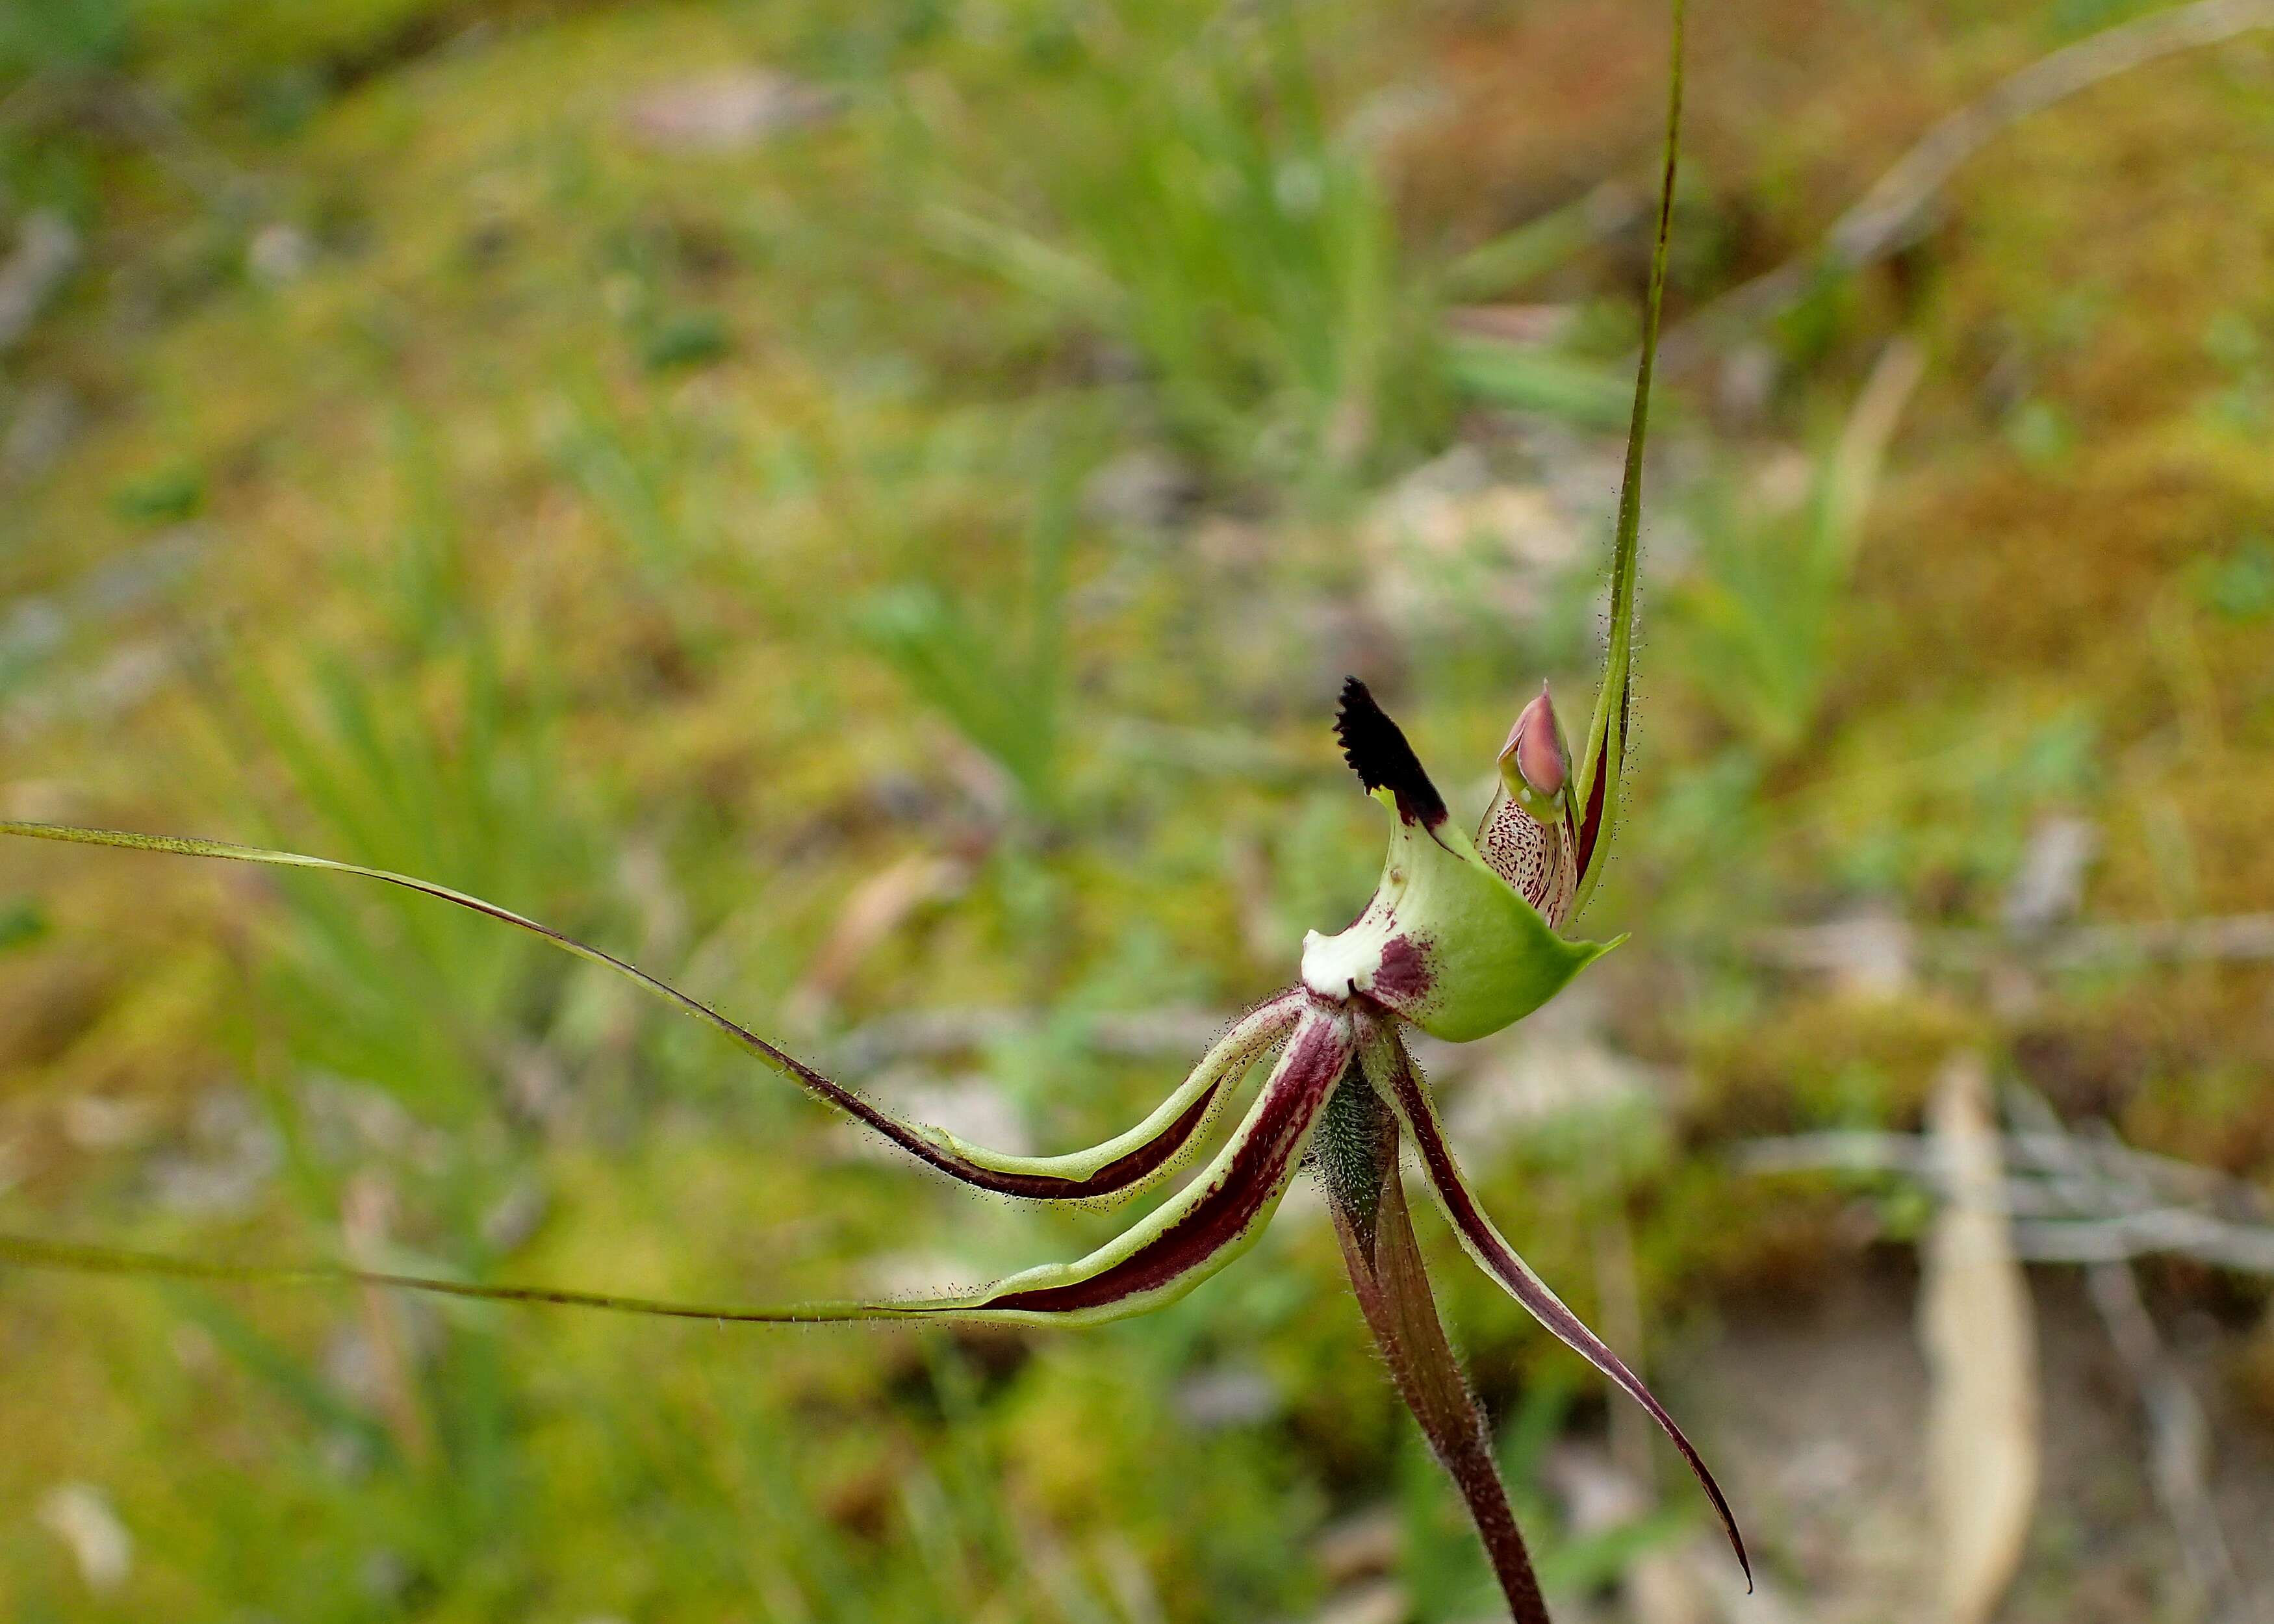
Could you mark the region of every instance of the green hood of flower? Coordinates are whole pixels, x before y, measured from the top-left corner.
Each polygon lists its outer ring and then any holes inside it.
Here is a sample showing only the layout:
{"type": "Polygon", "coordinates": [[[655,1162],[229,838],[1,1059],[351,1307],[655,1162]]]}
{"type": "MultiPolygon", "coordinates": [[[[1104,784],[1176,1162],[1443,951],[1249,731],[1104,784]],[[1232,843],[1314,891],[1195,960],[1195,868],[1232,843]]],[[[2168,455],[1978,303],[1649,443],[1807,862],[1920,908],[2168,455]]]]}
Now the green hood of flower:
{"type": "Polygon", "coordinates": [[[1442,814],[1433,825],[1400,802],[1390,787],[1370,792],[1393,814],[1391,838],[1381,881],[1370,905],[1349,928],[1335,936],[1306,935],[1302,966],[1304,984],[1322,996],[1344,997],[1362,992],[1438,1039],[1465,1042],[1502,1030],[1547,1003],[1584,967],[1618,944],[1567,940],[1555,933],[1535,908],[1487,865],[1469,838],[1442,814]]]}

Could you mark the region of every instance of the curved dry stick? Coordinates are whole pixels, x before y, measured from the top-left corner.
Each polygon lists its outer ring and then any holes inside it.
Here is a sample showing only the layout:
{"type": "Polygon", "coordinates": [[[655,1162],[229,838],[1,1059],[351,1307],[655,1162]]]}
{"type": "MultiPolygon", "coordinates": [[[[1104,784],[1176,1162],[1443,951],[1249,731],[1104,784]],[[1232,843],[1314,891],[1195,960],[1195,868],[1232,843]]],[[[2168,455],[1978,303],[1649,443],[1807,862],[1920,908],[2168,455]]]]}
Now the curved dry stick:
{"type": "Polygon", "coordinates": [[[1470,1256],[1543,1326],[1604,1374],[1651,1415],[1690,1465],[1718,1515],[1751,1587],[1750,1560],[1734,1515],[1710,1470],[1673,1418],[1631,1369],[1555,1296],[1499,1233],[1463,1177],[1437,1119],[1433,1102],[1397,1033],[1370,1025],[1360,1054],[1366,1075],[1412,1139],[1433,1192],[1470,1256]]]}
{"type": "Polygon", "coordinates": [[[1351,1017],[1339,1008],[1308,1003],[1285,1052],[1245,1119],[1204,1174],[1171,1201],[1115,1239],[1073,1263],[1040,1266],[1007,1277],[975,1293],[900,1301],[820,1301],[776,1306],[678,1302],[536,1286],[486,1285],[322,1264],[234,1265],[118,1249],[0,1235],[0,1263],[77,1272],[260,1283],[355,1283],[523,1304],[547,1304],[723,1322],[777,1324],[896,1320],[1087,1325],[1132,1316],[1178,1298],[1239,1256],[1258,1237],[1291,1182],[1323,1109],[1353,1059],[1355,1039],[1351,1017]]]}
{"type": "Polygon", "coordinates": [[[1239,1078],[1293,1026],[1303,996],[1291,989],[1264,1003],[1235,1023],[1176,1091],[1136,1127],[1088,1150],[1056,1156],[1020,1156],[987,1150],[937,1127],[903,1119],[809,1066],[710,1006],[622,959],[491,902],[424,879],[370,867],[287,852],[192,838],[0,820],[0,834],[338,873],[381,882],[444,901],[523,930],[577,958],[606,968],[720,1032],[763,1064],[869,1127],[922,1162],[965,1184],[1005,1195],[1028,1199],[1085,1199],[1129,1193],[1167,1173],[1214,1123],[1239,1078]]]}

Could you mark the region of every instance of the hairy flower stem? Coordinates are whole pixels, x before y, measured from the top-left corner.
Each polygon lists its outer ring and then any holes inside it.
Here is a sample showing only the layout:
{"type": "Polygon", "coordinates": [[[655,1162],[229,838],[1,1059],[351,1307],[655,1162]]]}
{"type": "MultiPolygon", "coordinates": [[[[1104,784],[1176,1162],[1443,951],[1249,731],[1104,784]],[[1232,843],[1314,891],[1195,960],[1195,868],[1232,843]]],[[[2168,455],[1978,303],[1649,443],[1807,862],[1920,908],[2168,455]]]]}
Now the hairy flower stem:
{"type": "Polygon", "coordinates": [[[1449,1344],[1434,1300],[1397,1174],[1399,1129],[1395,1118],[1354,1065],[1328,1107],[1316,1145],[1329,1204],[1357,1299],[1399,1391],[1434,1454],[1463,1496],[1517,1624],[1548,1624],[1549,1616],[1496,1466],[1488,1425],[1449,1344]]]}

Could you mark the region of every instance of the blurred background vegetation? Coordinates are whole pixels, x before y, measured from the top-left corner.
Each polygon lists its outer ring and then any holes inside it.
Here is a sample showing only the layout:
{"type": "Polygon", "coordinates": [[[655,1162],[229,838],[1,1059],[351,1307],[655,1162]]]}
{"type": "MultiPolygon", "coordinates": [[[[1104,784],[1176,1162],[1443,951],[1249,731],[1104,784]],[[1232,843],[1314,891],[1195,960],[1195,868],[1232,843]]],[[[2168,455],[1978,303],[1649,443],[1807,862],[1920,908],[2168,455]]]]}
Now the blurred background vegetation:
{"type": "MultiPolygon", "coordinates": [[[[619,950],[918,1114],[993,1140],[1071,1147],[1135,1119],[1232,1010],[1289,980],[1303,929],[1339,926],[1371,888],[1382,833],[1326,732],[1343,673],[1372,680],[1472,815],[1504,728],[1544,675],[1576,718],[1588,704],[1664,71],[1658,0],[922,0],[608,5],[588,0],[0,0],[0,815],[261,840],[434,876],[619,950]]],[[[1734,1144],[1798,1131],[1912,1130],[1946,1056],[1977,1051],[2066,1120],[2274,1191],[2274,981],[2247,929],[2274,899],[2274,37],[2261,30],[2118,74],[1992,139],[1868,264],[1819,261],[1823,234],[1932,123],[2048,53],[2150,10],[2125,0],[1699,0],[1645,569],[1637,808],[1588,930],[1636,937],[1535,1024],[1436,1064],[1465,1150],[1539,1269],[1660,1379],[1807,1617],[1901,1618],[1934,1561],[1916,1500],[1915,1189],[1883,1179],[1747,1173],[1734,1144]],[[1773,309],[1722,296],[1796,265],[1773,309]]],[[[1166,1313],[1090,1334],[763,1332],[365,1298],[0,1277],[0,1613],[27,1620],[1465,1620],[1488,1614],[1483,1565],[1369,1352],[1320,1207],[1299,1196],[1255,1254],[1166,1313]]],[[[6,1226],[251,1257],[345,1252],[463,1275],[757,1299],[974,1281],[1090,1244],[1112,1216],[1014,1212],[897,1167],[772,1078],[584,967],[410,897],[109,852],[0,849],[0,1215],[6,1226]]],[[[1706,1533],[1691,1499],[1577,1367],[1429,1230],[1448,1300],[1566,1610],[1668,1620],[1638,1572],[1706,1533]]],[[[2009,1617],[2202,1617],[2203,1597],[2151,1489],[2132,1389],[2067,1271],[2040,1270],[2048,1482],[2009,1617]]],[[[2274,1592],[2274,1337],[2264,1277],[2177,1257],[2139,1271],[2220,1441],[2211,1486],[2249,1583],[2274,1592]]]]}

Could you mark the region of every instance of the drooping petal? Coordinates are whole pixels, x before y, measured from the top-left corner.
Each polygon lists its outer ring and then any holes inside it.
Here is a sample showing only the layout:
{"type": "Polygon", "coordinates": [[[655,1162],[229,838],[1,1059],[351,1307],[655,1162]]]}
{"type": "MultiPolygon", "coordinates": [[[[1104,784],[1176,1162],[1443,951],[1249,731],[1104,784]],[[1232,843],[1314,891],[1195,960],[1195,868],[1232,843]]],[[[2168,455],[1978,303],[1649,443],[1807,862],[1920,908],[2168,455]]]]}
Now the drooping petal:
{"type": "Polygon", "coordinates": [[[1714,1507],[1751,1584],[1751,1570],[1743,1537],[1722,1492],[1693,1446],[1641,1380],[1538,1278],[1493,1224],[1459,1169],[1436,1116],[1434,1103],[1400,1038],[1392,1030],[1370,1028],[1360,1053],[1364,1072],[1413,1140],[1425,1177],[1464,1246],[1476,1262],[1547,1329],[1598,1369],[1651,1415],[1688,1462],[1714,1507]]]}
{"type": "Polygon", "coordinates": [[[1092,1323],[1127,1317],[1173,1301],[1238,1257],[1257,1238],[1291,1184],[1323,1108],[1352,1061],[1356,1045],[1352,1019],[1344,1009],[1314,1003],[1305,1009],[1284,1054],[1248,1113],[1209,1167],[1178,1195],[1119,1237],[1077,1262],[1025,1270],[970,1297],[887,1305],[898,1318],[934,1317],[1034,1323],[1092,1323]]]}
{"type": "Polygon", "coordinates": [[[83,1273],[279,1284],[351,1282],[478,1299],[738,1323],[820,1323],[888,1320],[1087,1324],[1128,1317],[1172,1301],[1229,1263],[1255,1240],[1288,1187],[1324,1105],[1352,1060],[1355,1046],[1352,1020],[1343,1011],[1313,1005],[1305,1010],[1279,1063],[1247,1116],[1203,1175],[1139,1224],[1079,1261],[1025,1270],[975,1293],[895,1301],[825,1301],[773,1306],[679,1302],[538,1286],[488,1285],[321,1264],[244,1265],[0,1235],[0,1263],[83,1273]]]}
{"type": "Polygon", "coordinates": [[[1184,1151],[1201,1140],[1239,1077],[1291,1029],[1304,999],[1293,991],[1261,1004],[1225,1034],[1177,1091],[1139,1125],[1089,1150],[1048,1157],[1011,1155],[978,1147],[941,1129],[900,1117],[787,1053],[716,1010],[628,962],[501,906],[424,879],[378,868],[297,853],[197,839],[18,822],[0,822],[0,834],[332,872],[383,882],[457,906],[532,934],[566,952],[617,974],[722,1034],[761,1063],[877,1132],[917,1159],[960,1182],[997,1193],[1032,1199],[1086,1199],[1128,1192],[1168,1171],[1184,1151]]]}
{"type": "Polygon", "coordinates": [[[867,1317],[858,1304],[825,1302],[779,1306],[698,1304],[538,1286],[490,1284],[365,1269],[320,1262],[286,1264],[236,1263],[19,1236],[0,1235],[0,1265],[83,1274],[266,1285],[357,1284],[511,1304],[577,1307],[632,1314],[742,1323],[817,1323],[867,1317]]]}
{"type": "Polygon", "coordinates": [[[1086,1150],[1050,1156],[1022,1156],[987,1150],[935,1126],[910,1124],[963,1165],[1002,1182],[987,1187],[1032,1199],[1081,1199],[1110,1195],[1126,1198],[1170,1173],[1208,1138],[1236,1091],[1240,1078],[1292,1032],[1306,1000],[1299,989],[1289,989],[1258,1005],[1236,1021],[1200,1060],[1181,1085],[1143,1120],[1118,1136],[1086,1150]]]}

